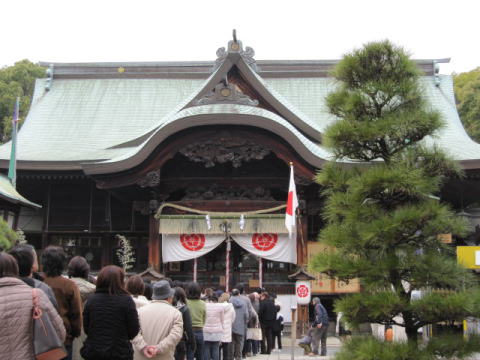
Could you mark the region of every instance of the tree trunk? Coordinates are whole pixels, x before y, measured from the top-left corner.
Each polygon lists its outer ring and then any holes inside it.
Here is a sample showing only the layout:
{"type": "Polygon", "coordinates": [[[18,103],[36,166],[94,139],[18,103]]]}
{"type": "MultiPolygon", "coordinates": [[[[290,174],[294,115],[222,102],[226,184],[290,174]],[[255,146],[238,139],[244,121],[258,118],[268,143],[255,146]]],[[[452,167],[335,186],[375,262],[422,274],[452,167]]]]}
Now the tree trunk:
{"type": "Polygon", "coordinates": [[[418,341],[418,329],[415,327],[405,327],[406,335],[409,342],[412,342],[416,344],[418,341]]]}

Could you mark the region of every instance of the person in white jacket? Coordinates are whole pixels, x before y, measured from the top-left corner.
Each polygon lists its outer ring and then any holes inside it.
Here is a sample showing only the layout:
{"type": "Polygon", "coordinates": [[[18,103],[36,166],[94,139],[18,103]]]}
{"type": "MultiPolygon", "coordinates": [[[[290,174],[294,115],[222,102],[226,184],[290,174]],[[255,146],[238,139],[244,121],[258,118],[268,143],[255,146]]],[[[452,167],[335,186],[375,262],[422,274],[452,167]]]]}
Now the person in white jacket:
{"type": "Polygon", "coordinates": [[[219,351],[224,329],[224,315],[227,307],[224,304],[218,303],[218,297],[212,295],[207,298],[206,307],[206,321],[203,328],[204,344],[204,353],[203,360],[219,360],[219,351]]]}
{"type": "Polygon", "coordinates": [[[236,314],[233,305],[229,303],[230,295],[227,293],[223,293],[219,299],[219,303],[224,304],[226,308],[224,316],[223,328],[223,332],[221,342],[222,356],[222,360],[233,360],[232,335],[232,325],[235,319],[236,314]]]}
{"type": "Polygon", "coordinates": [[[153,301],[150,303],[138,309],[141,331],[132,341],[134,348],[134,359],[137,360],[153,359],[158,360],[173,360],[176,346],[182,337],[183,333],[183,322],[181,312],[171,305],[172,303],[174,292],[167,281],[162,280],[153,284],[153,301]]]}

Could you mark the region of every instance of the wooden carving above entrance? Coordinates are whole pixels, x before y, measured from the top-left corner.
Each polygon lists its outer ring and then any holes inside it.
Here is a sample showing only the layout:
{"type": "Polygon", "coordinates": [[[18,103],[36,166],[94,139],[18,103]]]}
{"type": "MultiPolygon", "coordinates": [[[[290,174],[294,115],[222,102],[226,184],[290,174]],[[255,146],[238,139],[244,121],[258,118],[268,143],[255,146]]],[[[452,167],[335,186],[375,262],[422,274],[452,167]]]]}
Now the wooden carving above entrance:
{"type": "Polygon", "coordinates": [[[179,152],[193,162],[202,163],[208,168],[213,167],[217,164],[222,164],[231,162],[233,167],[237,168],[241,166],[243,162],[248,162],[252,160],[261,160],[267,155],[271,153],[271,150],[256,143],[246,138],[242,138],[237,136],[233,136],[225,132],[214,138],[196,142],[187,145],[179,150],[179,152]]]}
{"type": "Polygon", "coordinates": [[[182,200],[274,200],[269,189],[262,186],[251,187],[247,186],[222,186],[214,183],[208,186],[193,186],[186,189],[186,193],[182,200]]]}
{"type": "MultiPolygon", "coordinates": [[[[190,160],[204,165],[206,169],[214,169],[216,164],[226,164],[231,163],[234,168],[241,168],[243,164],[263,159],[273,154],[285,163],[285,175],[288,174],[288,165],[290,161],[294,162],[297,185],[311,184],[316,170],[299,156],[288,143],[278,136],[262,129],[235,125],[225,130],[225,126],[216,126],[194,127],[180,132],[169,138],[160,145],[143,164],[137,167],[121,173],[116,173],[100,176],[94,176],[98,188],[108,189],[121,187],[136,184],[143,187],[154,187],[162,181],[161,170],[166,162],[174,158],[176,154],[181,154],[190,160]]],[[[284,180],[288,182],[288,175],[286,175],[284,180]]]]}

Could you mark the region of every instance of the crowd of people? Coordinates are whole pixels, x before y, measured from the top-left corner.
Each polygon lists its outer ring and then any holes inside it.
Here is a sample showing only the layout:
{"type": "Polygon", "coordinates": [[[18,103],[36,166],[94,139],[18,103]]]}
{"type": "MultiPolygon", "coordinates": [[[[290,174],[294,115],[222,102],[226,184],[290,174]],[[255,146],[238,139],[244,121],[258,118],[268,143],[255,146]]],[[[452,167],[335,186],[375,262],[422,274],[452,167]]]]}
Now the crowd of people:
{"type": "Polygon", "coordinates": [[[280,304],[275,300],[276,296],[261,290],[246,295],[240,283],[230,292],[208,288],[202,290],[196,282],[183,283],[166,279],[150,284],[136,274],[127,278],[122,268],[113,265],[105,266],[96,277],[91,276],[88,262],[81,256],[73,257],[67,265],[65,253],[61,247],[49,246],[41,254],[42,270],[40,274],[35,249],[29,245],[17,245],[7,253],[0,252],[0,358],[34,360],[32,320],[33,296],[38,292],[38,306],[52,324],[57,336],[62,341],[68,360],[136,359],[215,360],[240,360],[260,353],[269,355],[274,348],[281,349],[281,333],[283,329],[283,318],[280,304]]]}

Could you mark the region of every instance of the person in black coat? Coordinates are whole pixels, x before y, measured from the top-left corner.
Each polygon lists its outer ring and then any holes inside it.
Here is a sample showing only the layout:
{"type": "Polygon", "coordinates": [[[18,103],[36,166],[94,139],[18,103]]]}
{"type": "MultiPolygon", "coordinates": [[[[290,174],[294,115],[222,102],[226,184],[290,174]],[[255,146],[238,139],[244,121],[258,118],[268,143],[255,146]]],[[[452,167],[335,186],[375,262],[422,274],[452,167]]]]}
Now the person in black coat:
{"type": "Polygon", "coordinates": [[[277,311],[276,310],[274,302],[270,297],[267,292],[263,292],[260,297],[259,318],[260,323],[262,331],[261,352],[263,354],[270,354],[273,347],[273,328],[275,324],[277,311]]]}
{"type": "Polygon", "coordinates": [[[183,334],[182,338],[176,347],[175,352],[175,360],[184,360],[188,351],[195,354],[196,347],[196,343],[195,338],[193,333],[191,317],[190,312],[186,304],[186,295],[184,289],[176,286],[172,305],[174,306],[181,312],[183,321],[183,334]]]}
{"type": "Polygon", "coordinates": [[[84,330],[87,336],[81,351],[82,357],[87,360],[101,360],[105,359],[114,360],[133,360],[133,349],[130,341],[138,334],[140,327],[137,311],[133,300],[124,287],[124,272],[121,268],[111,265],[103,268],[98,276],[96,292],[86,302],[83,314],[83,320],[84,330]]]}
{"type": "Polygon", "coordinates": [[[273,349],[275,346],[275,342],[277,342],[277,347],[280,351],[282,349],[281,334],[284,328],[284,324],[283,323],[284,319],[282,314],[280,312],[280,307],[279,305],[275,305],[275,306],[277,313],[276,319],[273,326],[272,330],[273,344],[273,349]]]}

